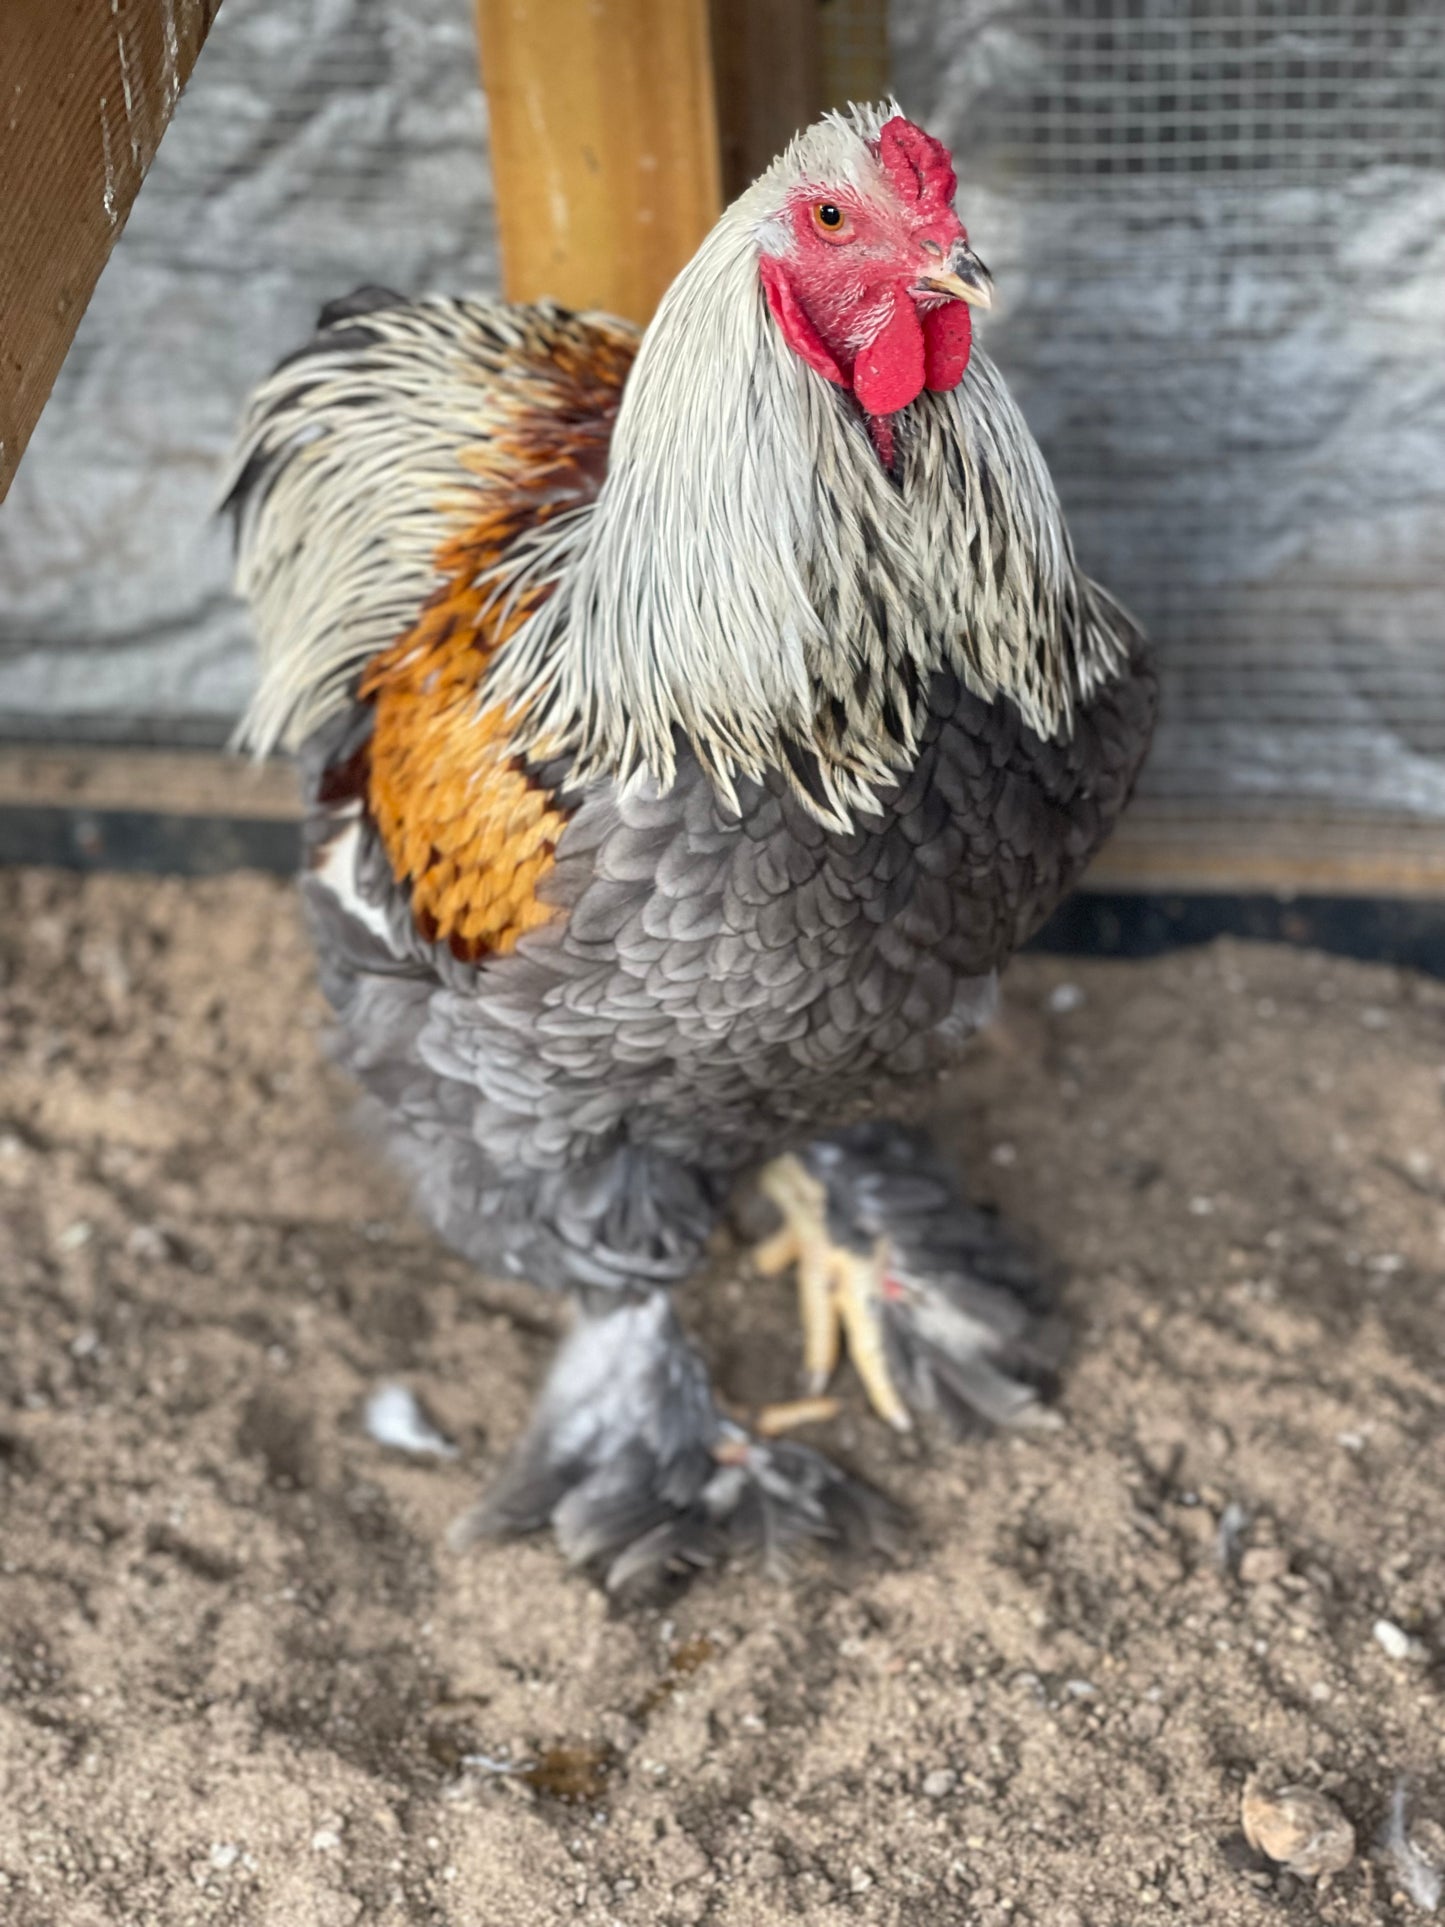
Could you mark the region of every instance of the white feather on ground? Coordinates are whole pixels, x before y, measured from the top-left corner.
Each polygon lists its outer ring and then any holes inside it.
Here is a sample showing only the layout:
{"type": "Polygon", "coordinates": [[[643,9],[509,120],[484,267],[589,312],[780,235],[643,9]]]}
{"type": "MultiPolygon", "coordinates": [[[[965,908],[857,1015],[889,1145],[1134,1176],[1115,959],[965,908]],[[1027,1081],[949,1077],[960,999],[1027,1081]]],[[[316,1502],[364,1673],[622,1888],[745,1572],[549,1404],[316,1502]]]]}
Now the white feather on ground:
{"type": "Polygon", "coordinates": [[[380,1444],[412,1454],[452,1459],[457,1457],[457,1448],[430,1423],[410,1389],[400,1383],[388,1382],[377,1387],[368,1400],[364,1417],[365,1430],[371,1438],[380,1444]]]}
{"type": "Polygon", "coordinates": [[[1417,1906],[1427,1913],[1437,1912],[1445,1887],[1445,1869],[1435,1863],[1412,1837],[1407,1824],[1407,1783],[1402,1779],[1396,1782],[1382,1843],[1385,1853],[1403,1889],[1417,1906]]]}

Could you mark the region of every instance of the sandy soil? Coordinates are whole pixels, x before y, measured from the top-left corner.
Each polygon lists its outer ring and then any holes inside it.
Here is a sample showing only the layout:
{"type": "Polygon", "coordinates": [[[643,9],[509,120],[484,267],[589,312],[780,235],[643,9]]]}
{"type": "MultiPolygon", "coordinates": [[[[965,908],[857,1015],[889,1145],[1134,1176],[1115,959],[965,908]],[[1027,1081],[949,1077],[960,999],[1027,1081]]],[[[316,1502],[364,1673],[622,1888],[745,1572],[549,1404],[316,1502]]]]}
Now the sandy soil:
{"type": "MultiPolygon", "coordinates": [[[[803,1565],[788,1585],[725,1570],[656,1605],[619,1614],[543,1540],[452,1555],[443,1537],[520,1427],[556,1327],[551,1304],[475,1277],[427,1238],[348,1128],[348,1093],[321,1062],[323,1019],[289,890],[257,877],[198,883],[28,874],[0,879],[0,1917],[11,1927],[265,1922],[267,1927],[914,1923],[995,1927],[1425,1919],[1374,1842],[1402,1774],[1427,1849],[1445,1812],[1445,985],[1305,955],[1226,945],[1141,966],[1028,959],[1011,974],[1003,1023],[938,1109],[972,1184],[1064,1258],[1078,1341],[1055,1436],[898,1444],[847,1393],[847,1414],[819,1437],[912,1509],[913,1541],[897,1566],[803,1565]],[[1242,1782],[1263,1761],[1331,1795],[1359,1830],[1355,1863],[1320,1887],[1269,1866],[1240,1837],[1242,1782]],[[460,1449],[454,1462],[411,1458],[373,1443],[360,1420],[370,1390],[401,1378],[460,1449]]],[[[685,1307],[740,1401],[786,1393],[796,1345],[789,1288],[732,1260],[685,1307]]]]}

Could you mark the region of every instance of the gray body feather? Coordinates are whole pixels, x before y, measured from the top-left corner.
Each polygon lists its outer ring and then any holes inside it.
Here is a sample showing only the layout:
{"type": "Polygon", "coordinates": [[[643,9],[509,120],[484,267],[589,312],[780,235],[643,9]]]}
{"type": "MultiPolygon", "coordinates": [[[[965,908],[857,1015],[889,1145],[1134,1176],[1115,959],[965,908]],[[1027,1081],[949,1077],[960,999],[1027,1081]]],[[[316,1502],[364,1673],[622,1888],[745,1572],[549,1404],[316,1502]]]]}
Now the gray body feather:
{"type": "MultiPolygon", "coordinates": [[[[992,1008],[996,973],[1077,875],[1127,797],[1153,707],[1146,678],[1123,678],[1094,700],[1065,744],[1034,737],[1005,699],[986,704],[940,672],[914,770],[846,834],[820,825],[782,779],[742,786],[736,816],[684,750],[673,787],[590,785],[560,843],[556,868],[542,889],[561,914],[508,955],[472,967],[418,937],[369,823],[352,815],[340,829],[319,806],[314,827],[328,859],[305,880],[328,991],[342,1019],[342,1060],[384,1104],[422,1206],[444,1237],[479,1263],[501,1264],[549,1286],[667,1283],[690,1271],[717,1207],[740,1170],[828,1125],[860,1100],[941,1072],[992,1008]]],[[[309,746],[308,769],[330,761],[325,737],[309,746]]]]}

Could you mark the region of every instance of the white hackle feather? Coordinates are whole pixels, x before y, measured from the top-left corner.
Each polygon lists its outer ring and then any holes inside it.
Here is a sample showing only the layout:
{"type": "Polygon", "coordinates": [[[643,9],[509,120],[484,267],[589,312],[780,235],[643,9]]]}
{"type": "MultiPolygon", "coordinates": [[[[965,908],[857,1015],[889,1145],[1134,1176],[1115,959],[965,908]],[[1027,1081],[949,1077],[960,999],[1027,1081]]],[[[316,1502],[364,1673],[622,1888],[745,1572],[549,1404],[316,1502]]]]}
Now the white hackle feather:
{"type": "MultiPolygon", "coordinates": [[[[931,671],[952,667],[980,697],[1009,696],[1040,736],[1068,735],[1076,706],[1125,666],[1133,626],[1079,570],[1045,463],[995,368],[977,349],[958,389],[922,396],[898,419],[899,479],[885,473],[852,400],[811,371],[782,339],[759,284],[759,252],[787,247],[783,208],[797,187],[890,192],[871,145],[894,105],[835,114],[805,132],[724,215],[664,297],[626,385],[600,496],[519,539],[491,585],[498,603],[543,580],[553,592],[514,634],[485,679],[483,701],[512,704],[519,751],[571,757],[574,783],[602,776],[672,782],[678,738],[688,740],[726,799],[739,779],[811,760],[818,793],[799,792],[824,821],[843,826],[911,759],[931,671]]],[[[436,582],[434,550],[479,501],[462,453],[494,430],[486,376],[518,348],[535,315],[559,326],[557,312],[432,300],[366,317],[384,347],[317,352],[258,391],[239,463],[290,449],[268,486],[242,502],[240,579],[263,637],[264,682],[245,728],[255,746],[298,740],[340,705],[360,663],[408,629],[436,582]]]]}

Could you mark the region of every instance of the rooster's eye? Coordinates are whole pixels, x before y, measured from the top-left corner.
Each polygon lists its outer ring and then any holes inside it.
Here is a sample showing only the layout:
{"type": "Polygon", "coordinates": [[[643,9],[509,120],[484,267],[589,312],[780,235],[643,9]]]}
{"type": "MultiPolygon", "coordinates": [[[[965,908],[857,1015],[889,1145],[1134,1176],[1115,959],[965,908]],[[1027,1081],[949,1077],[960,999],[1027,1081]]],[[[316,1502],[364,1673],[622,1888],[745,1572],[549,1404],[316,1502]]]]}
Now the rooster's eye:
{"type": "Polygon", "coordinates": [[[835,233],[842,229],[845,217],[840,209],[834,204],[827,202],[814,205],[814,217],[818,226],[828,232],[835,233]]]}

